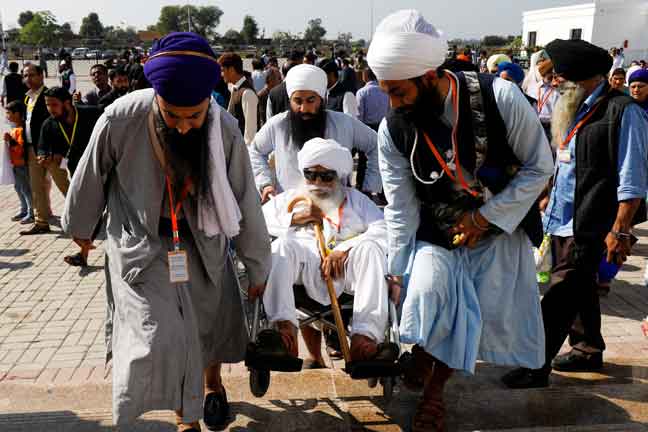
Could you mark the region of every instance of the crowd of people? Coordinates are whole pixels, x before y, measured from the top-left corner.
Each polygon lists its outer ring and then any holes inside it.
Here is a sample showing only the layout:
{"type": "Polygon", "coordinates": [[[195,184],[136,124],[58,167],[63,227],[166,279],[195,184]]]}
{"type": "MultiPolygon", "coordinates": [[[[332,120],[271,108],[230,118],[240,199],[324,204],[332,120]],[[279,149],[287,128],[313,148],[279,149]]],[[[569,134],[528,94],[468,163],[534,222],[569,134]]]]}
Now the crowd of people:
{"type": "MultiPolygon", "coordinates": [[[[447,57],[448,47],[442,34],[416,10],[401,10],[379,23],[367,54],[351,62],[344,53],[320,59],[315,51],[293,52],[280,68],[278,59],[263,55],[248,72],[236,52],[216,56],[205,39],[193,33],[171,33],[155,43],[148,57],[110,70],[98,63],[89,72],[96,89],[82,95],[75,87],[70,61],[61,60],[60,87],[45,88],[42,67],[28,63],[19,74],[16,62],[4,81],[3,104],[13,128],[4,138],[10,150],[21,211],[12,219],[33,226],[20,235],[49,233],[49,177],[66,197],[62,225],[81,251],[64,259],[69,265],[84,266],[100,230],[106,230],[107,349],[112,359],[114,422],[126,424],[150,409],[175,409],[179,432],[200,431],[200,418],[212,430],[224,429],[232,415],[221,377],[221,365],[244,360],[248,341],[232,252],[247,270],[249,301],[262,300],[270,327],[257,349],[279,362],[293,362],[298,356],[297,334],[301,331],[309,354],[305,367],[323,369],[322,332],[298,322],[292,286],[299,283],[313,301],[329,306],[328,280],[336,295],[354,295],[350,331],[350,362],[396,361],[398,354],[385,340],[390,301],[399,307],[401,342],[413,345],[410,363],[402,365],[403,386],[423,391],[411,429],[416,432],[445,429],[444,386],[455,370],[474,373],[477,359],[514,368],[501,379],[509,389],[548,387],[552,370],[579,372],[601,369],[604,349],[599,298],[633,249],[632,226],[645,221],[648,184],[648,70],[638,62],[625,72],[618,54],[580,40],[555,40],[533,55],[527,72],[504,54],[447,57]],[[552,260],[547,292],[540,298],[533,250],[548,242],[552,260]],[[571,350],[557,355],[568,336],[571,350]],[[321,227],[324,249],[317,247],[321,227]]],[[[332,355],[341,348],[333,339],[326,342],[332,355]]]]}

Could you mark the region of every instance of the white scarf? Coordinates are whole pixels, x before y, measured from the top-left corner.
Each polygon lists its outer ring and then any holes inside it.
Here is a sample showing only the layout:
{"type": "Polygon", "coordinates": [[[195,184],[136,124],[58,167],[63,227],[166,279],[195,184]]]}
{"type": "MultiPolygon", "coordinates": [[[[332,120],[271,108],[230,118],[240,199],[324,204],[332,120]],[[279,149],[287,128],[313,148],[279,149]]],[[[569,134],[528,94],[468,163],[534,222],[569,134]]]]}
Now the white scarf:
{"type": "Polygon", "coordinates": [[[229,238],[236,237],[240,231],[240,222],[242,215],[227,176],[227,168],[221,126],[221,113],[222,109],[215,100],[211,98],[209,115],[208,138],[210,159],[209,168],[212,180],[211,188],[213,207],[208,204],[209,200],[198,200],[198,227],[209,237],[222,234],[229,238]]]}

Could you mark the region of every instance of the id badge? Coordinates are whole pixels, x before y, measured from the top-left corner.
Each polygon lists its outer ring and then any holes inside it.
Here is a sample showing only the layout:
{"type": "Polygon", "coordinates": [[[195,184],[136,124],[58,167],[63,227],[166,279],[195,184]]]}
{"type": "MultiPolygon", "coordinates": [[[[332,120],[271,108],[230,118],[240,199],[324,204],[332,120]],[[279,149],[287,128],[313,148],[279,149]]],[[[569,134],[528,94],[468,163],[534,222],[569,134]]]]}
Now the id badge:
{"type": "Polygon", "coordinates": [[[571,161],[571,153],[569,149],[559,149],[558,152],[558,160],[563,163],[570,163],[571,161]]]}
{"type": "Polygon", "coordinates": [[[178,251],[168,252],[169,270],[170,283],[183,283],[189,281],[188,265],[188,261],[186,251],[178,251]]]}

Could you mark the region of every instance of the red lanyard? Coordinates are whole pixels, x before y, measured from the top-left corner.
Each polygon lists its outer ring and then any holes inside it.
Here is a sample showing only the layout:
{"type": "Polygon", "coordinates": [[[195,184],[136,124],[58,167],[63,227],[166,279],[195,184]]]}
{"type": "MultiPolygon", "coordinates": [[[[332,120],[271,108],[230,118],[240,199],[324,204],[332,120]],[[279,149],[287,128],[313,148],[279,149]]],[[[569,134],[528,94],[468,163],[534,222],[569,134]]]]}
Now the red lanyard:
{"type": "Polygon", "coordinates": [[[544,106],[555,89],[552,87],[545,93],[544,97],[541,98],[541,93],[542,87],[538,87],[538,102],[537,109],[538,113],[541,113],[544,106]]]}
{"type": "Polygon", "coordinates": [[[581,119],[571,131],[567,137],[560,145],[560,149],[563,150],[568,146],[570,142],[578,131],[593,115],[601,105],[601,101],[599,101],[589,112],[586,116],[581,119]]]}
{"type": "Polygon", "coordinates": [[[169,177],[167,174],[166,178],[167,192],[168,192],[170,208],[170,214],[172,226],[172,233],[173,237],[174,249],[176,251],[180,250],[180,242],[178,222],[177,218],[177,214],[180,210],[182,203],[187,196],[191,185],[191,181],[187,179],[181,192],[179,201],[174,207],[173,191],[171,186],[171,182],[169,177]]]}
{"type": "Polygon", "coordinates": [[[328,216],[325,216],[325,219],[335,227],[336,227],[338,233],[340,233],[342,223],[342,219],[344,210],[344,208],[346,201],[346,196],[338,209],[338,222],[337,224],[331,220],[328,216]]]}
{"type": "Polygon", "coordinates": [[[460,183],[463,189],[465,190],[474,197],[479,196],[478,192],[471,190],[464,178],[459,159],[459,155],[456,134],[457,134],[458,118],[458,103],[457,84],[450,76],[449,78],[452,90],[452,99],[453,109],[455,116],[455,123],[452,130],[452,137],[451,135],[454,158],[454,161],[456,166],[457,178],[453,173],[427,134],[424,131],[424,136],[428,146],[434,155],[443,170],[452,181],[460,183]]]}

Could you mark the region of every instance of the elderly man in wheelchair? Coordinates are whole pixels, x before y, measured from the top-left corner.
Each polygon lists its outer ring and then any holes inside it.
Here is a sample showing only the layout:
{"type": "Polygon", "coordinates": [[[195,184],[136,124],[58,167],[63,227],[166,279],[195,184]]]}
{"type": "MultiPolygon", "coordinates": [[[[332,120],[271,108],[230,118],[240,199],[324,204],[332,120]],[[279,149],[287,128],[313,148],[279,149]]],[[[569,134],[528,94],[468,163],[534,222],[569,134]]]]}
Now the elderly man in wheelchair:
{"type": "MultiPolygon", "coordinates": [[[[293,290],[293,285],[302,285],[310,298],[322,305],[332,304],[326,281],[332,279],[336,297],[344,293],[354,295],[350,355],[351,362],[365,362],[375,360],[394,360],[397,355],[392,344],[383,344],[389,317],[389,292],[384,276],[386,272],[386,229],[381,210],[366,196],[355,189],[345,186],[347,178],[352,174],[353,164],[351,152],[335,141],[316,138],[307,142],[298,154],[299,169],[304,178],[302,186],[281,193],[265,205],[263,209],[270,234],[276,238],[272,244],[272,267],[263,296],[263,303],[268,321],[280,335],[274,346],[259,347],[259,351],[274,352],[279,359],[296,359],[298,355],[297,331],[299,326],[293,290]],[[327,255],[322,259],[314,225],[321,225],[327,255]]],[[[312,362],[322,368],[321,337],[317,338],[312,329],[304,327],[302,331],[312,362]]]]}

